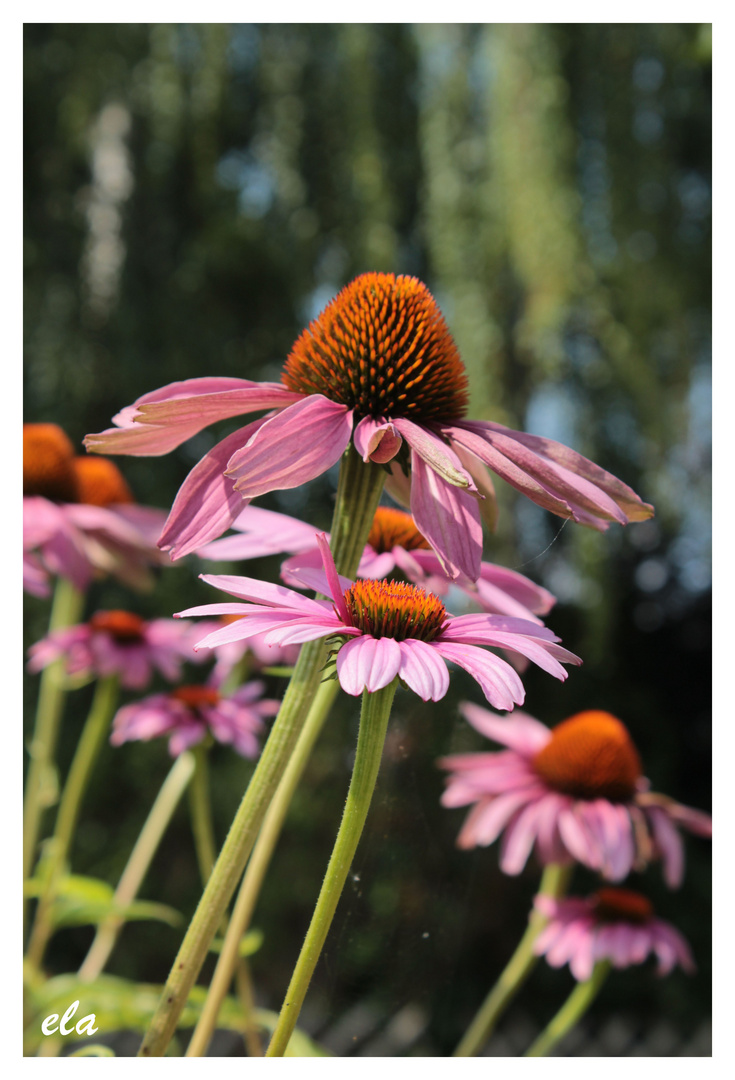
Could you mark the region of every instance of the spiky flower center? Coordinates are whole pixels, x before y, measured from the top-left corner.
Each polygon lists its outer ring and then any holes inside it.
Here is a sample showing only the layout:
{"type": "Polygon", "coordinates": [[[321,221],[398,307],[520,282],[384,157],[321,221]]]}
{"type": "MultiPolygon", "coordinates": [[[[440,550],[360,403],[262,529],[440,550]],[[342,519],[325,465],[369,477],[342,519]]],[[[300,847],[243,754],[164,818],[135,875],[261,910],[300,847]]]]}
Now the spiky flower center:
{"type": "Polygon", "coordinates": [[[417,528],[411,515],[403,511],[384,507],[379,507],[376,511],[368,538],[368,544],[378,553],[390,552],[394,547],[400,547],[406,550],[430,549],[430,545],[417,528]]]}
{"type": "Polygon", "coordinates": [[[73,465],[74,449],[70,440],[61,428],[51,422],[23,425],[23,496],[42,496],[53,501],[64,502],[77,502],[77,486],[73,465]]]}
{"type": "Polygon", "coordinates": [[[117,467],[110,459],[98,456],[75,457],[72,464],[77,486],[77,498],[80,503],[104,507],[116,504],[134,503],[133,496],[125,480],[117,467]]]}
{"type": "Polygon", "coordinates": [[[355,410],[356,417],[405,417],[419,421],[451,421],[464,415],[468,403],[467,378],[455,344],[439,308],[425,285],[414,277],[384,273],[366,273],[349,283],[297,339],[287,359],[282,380],[287,389],[306,394],[319,394],[355,410]]]}
{"type": "Polygon", "coordinates": [[[592,898],[596,918],[601,921],[608,922],[623,921],[641,924],[647,922],[654,914],[653,904],[647,898],[638,893],[631,890],[610,887],[606,887],[597,891],[592,898]]]}
{"type": "Polygon", "coordinates": [[[122,610],[101,611],[93,615],[89,621],[90,628],[95,632],[104,632],[108,634],[119,644],[141,643],[144,639],[145,621],[136,614],[122,610]]]}
{"type": "Polygon", "coordinates": [[[182,703],[193,710],[205,706],[214,706],[218,704],[221,698],[219,692],[213,688],[197,685],[184,685],[173,690],[170,695],[171,698],[182,703]]]}
{"type": "Polygon", "coordinates": [[[437,638],[446,619],[446,609],[437,597],[411,584],[366,579],[358,581],[343,594],[353,624],[364,633],[376,638],[389,637],[401,641],[409,638],[432,641],[437,638]]]}
{"type": "Polygon", "coordinates": [[[550,787],[562,793],[583,799],[604,798],[614,802],[626,802],[634,795],[641,770],[640,758],[625,726],[611,714],[601,711],[585,711],[565,720],[553,729],[549,743],[533,757],[534,769],[550,787]]]}

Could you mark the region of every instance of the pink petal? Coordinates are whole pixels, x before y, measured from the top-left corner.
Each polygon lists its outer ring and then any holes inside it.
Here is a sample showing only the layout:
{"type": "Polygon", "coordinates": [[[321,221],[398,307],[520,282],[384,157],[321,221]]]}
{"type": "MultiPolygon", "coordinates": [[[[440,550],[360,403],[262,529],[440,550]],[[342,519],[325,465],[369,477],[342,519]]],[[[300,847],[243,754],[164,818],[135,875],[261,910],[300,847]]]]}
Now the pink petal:
{"type": "Polygon", "coordinates": [[[196,550],[225,531],[243,508],[243,498],[234,488],[233,484],[224,474],[228,461],[235,450],[263,425],[264,420],[258,420],[228,436],[209,451],[190,472],[179,490],[158,543],[163,550],[170,550],[172,558],[176,559],[196,550]]]}
{"type": "Polygon", "coordinates": [[[397,563],[397,559],[392,552],[375,553],[368,544],[358,566],[357,578],[367,578],[377,580],[388,577],[394,569],[397,563]]]}
{"type": "Polygon", "coordinates": [[[395,428],[406,439],[416,456],[448,484],[473,491],[477,490],[472,477],[463,467],[456,453],[437,435],[405,418],[398,418],[393,421],[395,428]]]}
{"type": "Polygon", "coordinates": [[[417,639],[410,639],[399,642],[401,660],[398,673],[405,683],[425,701],[429,700],[438,701],[446,695],[449,685],[449,674],[445,663],[427,643],[417,639]]]}
{"type": "Polygon", "coordinates": [[[232,527],[239,531],[240,535],[232,535],[207,545],[196,553],[202,558],[216,560],[242,560],[285,552],[299,553],[314,546],[316,531],[314,527],[289,516],[247,504],[232,523],[232,527]]]}
{"type": "Polygon", "coordinates": [[[564,682],[569,674],[554,656],[559,656],[567,663],[581,664],[581,659],[552,643],[535,640],[527,634],[510,634],[489,632],[461,638],[454,636],[452,640],[458,643],[481,644],[498,647],[517,652],[526,657],[553,676],[564,682]]]}
{"type": "MultiPolygon", "coordinates": [[[[301,565],[301,561],[311,557],[311,553],[306,552],[296,555],[282,564],[282,570],[287,567],[286,573],[281,572],[283,578],[298,588],[304,588],[313,590],[327,597],[331,595],[330,584],[324,569],[321,552],[317,547],[314,552],[315,562],[318,558],[318,566],[301,565]]],[[[341,575],[337,575],[337,579],[342,587],[342,593],[354,585],[351,580],[341,575]]]]}
{"type": "Polygon", "coordinates": [[[482,596],[481,588],[484,583],[499,589],[523,606],[538,615],[543,615],[548,613],[556,603],[556,599],[549,591],[538,585],[520,573],[488,562],[483,562],[480,577],[477,583],[478,590],[482,596]]]}
{"type": "Polygon", "coordinates": [[[191,396],[182,396],[155,401],[139,402],[136,423],[140,425],[173,426],[195,423],[198,431],[212,423],[262,409],[283,408],[304,399],[302,394],[289,390],[280,384],[254,382],[249,385],[191,396]]]}
{"type": "Polygon", "coordinates": [[[522,704],[525,696],[523,685],[514,670],[504,661],[494,655],[474,646],[440,641],[431,644],[444,658],[460,665],[477,681],[490,704],[497,708],[508,711],[512,710],[515,704],[522,704]]]}
{"type": "Polygon", "coordinates": [[[316,539],[322,556],[323,564],[329,590],[340,618],[345,625],[352,625],[352,620],[346,604],[340,577],[337,573],[335,564],[326,535],[322,533],[317,535],[316,539]]]}
{"type": "Polygon", "coordinates": [[[473,703],[463,701],[460,705],[460,710],[465,718],[478,732],[510,748],[526,758],[532,757],[546,745],[551,737],[551,732],[547,727],[527,713],[516,710],[512,717],[500,717],[473,703]]]}
{"type": "Polygon", "coordinates": [[[453,444],[465,447],[474,453],[498,475],[537,504],[561,517],[573,517],[572,508],[567,501],[559,498],[547,488],[528,475],[526,471],[519,467],[496,448],[488,443],[471,428],[455,427],[441,429],[452,439],[453,444]]]}
{"type": "Polygon", "coordinates": [[[543,802],[533,802],[524,808],[507,828],[504,839],[500,862],[500,866],[504,873],[511,875],[516,875],[522,871],[528,859],[536,839],[540,818],[544,811],[543,802]]]}
{"type": "Polygon", "coordinates": [[[658,854],[662,857],[664,879],[669,888],[677,888],[682,884],[684,873],[684,850],[682,841],[677,829],[669,818],[664,809],[657,807],[647,807],[644,812],[646,817],[652,828],[655,847],[658,854]]]}
{"type": "Polygon", "coordinates": [[[353,435],[353,443],[365,462],[372,461],[379,464],[384,464],[393,459],[400,449],[403,441],[394,424],[384,420],[380,421],[369,417],[365,417],[356,425],[353,435]]]}
{"type": "Polygon", "coordinates": [[[480,501],[479,506],[482,522],[489,532],[494,533],[497,527],[498,511],[497,499],[491,473],[485,465],[473,454],[458,443],[454,443],[453,448],[461,464],[471,476],[478,491],[483,497],[480,501]]]}
{"type": "Polygon", "coordinates": [[[529,803],[529,795],[525,792],[509,792],[491,800],[483,801],[469,814],[457,840],[457,845],[464,850],[474,846],[488,846],[496,840],[508,822],[519,809],[529,803]]]}
{"type": "Polygon", "coordinates": [[[560,640],[550,629],[528,620],[502,615],[493,615],[482,613],[471,613],[463,615],[450,617],[442,633],[445,639],[459,641],[472,636],[478,636],[487,632],[525,635],[551,643],[556,642],[560,640]]]}
{"type": "Polygon", "coordinates": [[[388,466],[389,471],[385,481],[385,489],[392,499],[405,509],[408,510],[411,502],[411,481],[410,477],[404,470],[401,464],[393,460],[388,466]]]}
{"type": "Polygon", "coordinates": [[[288,407],[265,422],[247,444],[235,452],[229,462],[226,475],[235,481],[235,488],[245,498],[252,498],[273,490],[295,488],[320,475],[337,462],[349,443],[352,430],[352,412],[343,405],[330,401],[321,395],[312,395],[288,407]]]}
{"type": "Polygon", "coordinates": [[[575,474],[586,479],[611,497],[625,513],[629,521],[646,520],[653,515],[653,507],[642,502],[638,495],[620,480],[577,452],[555,441],[523,432],[513,431],[504,428],[500,425],[489,423],[489,427],[496,429],[508,434],[515,440],[575,474]]]}
{"type": "Polygon", "coordinates": [[[401,652],[398,642],[390,638],[376,639],[368,635],[354,638],[341,647],[337,655],[337,670],[340,684],[347,693],[353,696],[361,694],[364,689],[373,692],[389,685],[398,673],[401,662],[401,652]]]}
{"type": "Polygon", "coordinates": [[[117,426],[100,433],[86,436],[84,443],[90,452],[155,456],[169,452],[215,420],[275,406],[282,406],[299,397],[278,384],[261,384],[233,378],[200,378],[173,383],[143,396],[112,419],[117,426]]]}
{"type": "Polygon", "coordinates": [[[445,573],[454,580],[461,572],[474,582],[480,574],[482,550],[482,531],[477,500],[466,492],[447,482],[436,472],[422,461],[416,451],[412,449],[411,510],[417,527],[434,549],[445,573]]]}
{"type": "MultiPolygon", "coordinates": [[[[306,614],[323,614],[331,610],[331,606],[322,601],[316,601],[283,586],[243,576],[225,575],[200,575],[200,579],[210,585],[227,593],[255,603],[263,604],[279,609],[294,610],[306,614]]],[[[182,616],[188,612],[181,612],[182,616]]]]}

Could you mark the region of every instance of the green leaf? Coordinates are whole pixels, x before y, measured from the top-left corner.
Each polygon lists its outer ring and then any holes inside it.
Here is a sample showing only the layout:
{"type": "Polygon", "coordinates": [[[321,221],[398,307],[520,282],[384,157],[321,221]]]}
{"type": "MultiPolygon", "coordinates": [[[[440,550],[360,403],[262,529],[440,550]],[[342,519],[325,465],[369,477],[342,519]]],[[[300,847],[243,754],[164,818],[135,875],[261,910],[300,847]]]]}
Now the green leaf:
{"type": "MultiPolygon", "coordinates": [[[[55,886],[55,895],[51,910],[51,920],[53,928],[90,924],[97,925],[110,915],[120,916],[126,920],[138,920],[151,919],[165,922],[172,926],[182,925],[183,917],[174,909],[162,904],[140,900],[122,906],[115,903],[113,887],[99,879],[77,875],[68,875],[59,879],[55,886]]],[[[46,884],[42,878],[34,878],[25,883],[24,892],[26,896],[37,897],[44,891],[46,884]]]]}

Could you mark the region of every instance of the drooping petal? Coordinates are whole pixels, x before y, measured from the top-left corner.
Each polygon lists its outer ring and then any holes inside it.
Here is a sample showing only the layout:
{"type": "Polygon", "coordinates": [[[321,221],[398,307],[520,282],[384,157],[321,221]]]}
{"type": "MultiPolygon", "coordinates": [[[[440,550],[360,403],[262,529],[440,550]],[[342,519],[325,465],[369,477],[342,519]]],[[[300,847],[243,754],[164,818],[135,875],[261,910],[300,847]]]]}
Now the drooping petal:
{"type": "Polygon", "coordinates": [[[417,528],[433,547],[445,573],[453,580],[463,573],[473,582],[479,577],[482,553],[482,530],[477,500],[465,491],[447,482],[412,450],[411,509],[417,528]]]}
{"type": "Polygon", "coordinates": [[[243,498],[252,498],[270,491],[294,488],[322,474],[339,460],[350,440],[352,429],[352,412],[345,406],[331,401],[320,395],[312,395],[286,408],[265,422],[243,447],[233,453],[226,472],[243,498]]]}
{"type": "Polygon", "coordinates": [[[465,718],[476,730],[497,742],[507,746],[528,758],[532,757],[546,745],[551,737],[551,732],[546,726],[527,713],[516,710],[511,718],[500,717],[471,702],[461,702],[460,710],[465,718]]]}
{"type": "Polygon", "coordinates": [[[472,477],[478,491],[483,497],[479,505],[482,522],[489,532],[494,533],[497,527],[498,509],[496,494],[490,471],[478,458],[464,447],[457,443],[453,447],[462,465],[472,477]]]}
{"type": "Polygon", "coordinates": [[[112,419],[115,427],[99,433],[87,435],[84,442],[90,452],[144,456],[158,456],[169,452],[216,420],[272,407],[283,407],[300,397],[277,384],[259,383],[233,378],[216,378],[206,377],[172,383],[143,396],[112,419]]]}
{"type": "Polygon", "coordinates": [[[393,422],[396,429],[407,441],[415,454],[431,469],[448,484],[473,491],[477,491],[474,481],[469,473],[463,466],[458,456],[448,444],[427,429],[404,418],[396,418],[393,422]]]}
{"type": "Polygon", "coordinates": [[[449,685],[449,676],[446,664],[428,644],[418,639],[410,639],[399,642],[401,660],[398,673],[405,683],[425,701],[429,700],[438,701],[446,695],[449,685]]]}
{"type": "Polygon", "coordinates": [[[475,646],[438,641],[430,644],[446,659],[452,661],[465,669],[477,681],[490,704],[505,711],[511,711],[515,704],[523,704],[525,692],[520,679],[511,666],[498,657],[475,646]]]}
{"type": "Polygon", "coordinates": [[[234,488],[233,482],[224,475],[227,464],[234,451],[250,438],[263,424],[264,420],[258,420],[231,434],[213,447],[190,472],[178,492],[160,538],[159,545],[163,550],[169,550],[173,559],[182,557],[224,533],[243,508],[243,498],[234,488]]]}
{"type": "Polygon", "coordinates": [[[678,831],[664,810],[657,807],[647,807],[644,813],[652,828],[654,842],[657,852],[662,858],[664,879],[669,888],[676,889],[682,884],[684,873],[684,846],[678,831]]]}
{"type": "Polygon", "coordinates": [[[359,421],[353,432],[353,440],[355,447],[365,462],[372,461],[379,464],[384,464],[393,459],[400,449],[403,440],[393,423],[383,420],[377,420],[368,416],[359,421]]]}
{"type": "Polygon", "coordinates": [[[388,686],[398,673],[401,661],[401,651],[397,641],[386,637],[377,639],[367,635],[354,638],[341,647],[337,655],[337,671],[341,687],[351,696],[359,696],[364,689],[373,692],[388,686]]]}
{"type": "Polygon", "coordinates": [[[626,515],[629,522],[646,520],[654,514],[653,507],[643,502],[633,490],[613,475],[572,449],[552,440],[523,432],[509,430],[490,422],[488,426],[510,436],[517,442],[522,444],[579,477],[584,478],[611,497],[626,515]]]}

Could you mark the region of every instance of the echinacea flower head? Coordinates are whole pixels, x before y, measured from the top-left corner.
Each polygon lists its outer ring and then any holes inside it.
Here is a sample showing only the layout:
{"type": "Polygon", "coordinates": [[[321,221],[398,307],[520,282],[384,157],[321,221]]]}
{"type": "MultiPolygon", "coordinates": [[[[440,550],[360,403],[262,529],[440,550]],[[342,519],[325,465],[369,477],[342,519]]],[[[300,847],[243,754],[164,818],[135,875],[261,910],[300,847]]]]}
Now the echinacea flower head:
{"type": "Polygon", "coordinates": [[[23,518],[24,588],[36,596],[49,596],[51,575],[66,577],[81,591],[89,585],[93,577],[109,573],[132,587],[143,588],[150,584],[150,566],[165,564],[155,542],[166,517],[162,511],[136,505],[126,482],[115,465],[107,459],[75,456],[71,442],[61,428],[54,424],[24,424],[23,480],[24,492],[23,518]]]}
{"type": "Polygon", "coordinates": [[[96,612],[88,622],[52,632],[29,648],[28,671],[38,672],[57,659],[63,659],[66,674],[88,678],[118,675],[121,686],[130,689],[143,689],[148,685],[155,670],[172,683],[180,679],[183,661],[196,663],[203,659],[193,651],[192,626],[172,619],[158,619],[148,622],[134,613],[122,610],[96,612]]]}
{"type": "Polygon", "coordinates": [[[443,758],[439,764],[450,772],[441,804],[449,808],[474,804],[457,838],[459,848],[490,845],[503,834],[500,867],[506,874],[520,874],[534,846],[542,864],[577,861],[613,881],[620,881],[655,858],[662,859],[664,879],[671,888],[680,886],[684,872],[684,852],[678,826],[701,836],[711,837],[711,816],[649,791],[649,782],[643,777],[640,757],[623,723],[605,711],[585,711],[567,719],[551,730],[529,715],[518,713],[507,719],[471,703],[463,703],[462,713],[475,729],[509,749],[498,752],[470,753],[443,758]]]}
{"type": "Polygon", "coordinates": [[[559,900],[546,895],[536,896],[533,906],[550,920],[534,942],[534,954],[545,957],[550,966],[557,968],[569,963],[571,973],[580,983],[589,980],[596,963],[606,960],[617,970],[643,963],[652,953],[658,959],[658,975],[668,975],[678,963],[686,973],[694,973],[695,966],[689,945],[681,934],[669,923],[658,918],[649,899],[639,893],[626,889],[604,887],[588,898],[568,898],[559,900]]]}
{"type": "MultiPolygon", "coordinates": [[[[357,569],[357,578],[385,578],[398,570],[412,582],[440,596],[446,596],[452,585],[461,589],[472,602],[488,613],[510,615],[536,622],[542,621],[536,616],[548,613],[555,603],[555,596],[520,573],[483,561],[477,582],[473,583],[463,575],[453,581],[445,572],[436,554],[418,529],[411,515],[403,510],[380,506],[376,510],[364,552],[357,569]]],[[[281,577],[286,584],[298,586],[298,581],[290,573],[306,566],[318,567],[322,565],[321,551],[315,541],[315,528],[287,515],[250,505],[243,510],[233,523],[236,533],[205,545],[196,554],[209,561],[247,559],[286,552],[292,555],[282,564],[281,577]]]]}
{"type": "Polygon", "coordinates": [[[302,586],[332,597],[328,600],[310,599],[290,589],[244,577],[201,575],[204,581],[248,602],[206,605],[181,612],[179,616],[240,614],[241,619],[206,636],[196,647],[210,649],[228,641],[245,640],[262,633],[266,644],[286,645],[325,638],[341,640],[336,655],[336,674],[343,689],[352,696],[385,688],[398,676],[424,700],[439,700],[446,695],[449,683],[446,660],[462,666],[479,683],[488,701],[505,710],[523,702],[524,687],[511,665],[481,646],[497,647],[525,656],[561,681],[568,675],[561,663],[580,663],[578,658],[557,644],[558,638],[546,628],[526,620],[481,614],[452,617],[439,598],[412,584],[372,580],[354,582],[338,575],[326,538],[322,533],[318,538],[324,569],[307,568],[292,572],[302,586]]]}
{"type": "Polygon", "coordinates": [[[297,339],[288,357],[280,384],[225,378],[201,378],[175,383],[144,395],[114,418],[115,428],[85,438],[86,448],[97,453],[152,455],[167,453],[213,422],[258,410],[274,410],[222,440],[197,464],[180,489],[159,543],[177,559],[223,534],[248,500],[270,491],[297,487],[321,474],[337,462],[351,441],[362,458],[390,469],[389,489],[401,502],[406,496],[418,527],[452,578],[464,573],[472,582],[479,576],[482,547],[480,502],[495,503],[490,469],[544,508],[598,529],[651,517],[653,510],[622,482],[566,446],[491,423],[464,419],[468,403],[466,374],[443,317],[427,287],[416,278],[388,273],[365,273],[347,285],[297,339]]]}
{"type": "Polygon", "coordinates": [[[157,694],[120,708],[114,719],[110,741],[115,747],[129,741],[148,740],[161,736],[169,736],[169,751],[172,756],[177,756],[210,734],[219,742],[231,746],[244,757],[255,758],[259,751],[258,736],[263,730],[265,718],[277,715],[279,702],[262,697],[264,683],[256,680],[248,682],[230,694],[225,694],[213,685],[183,685],[167,693],[157,694]]]}

